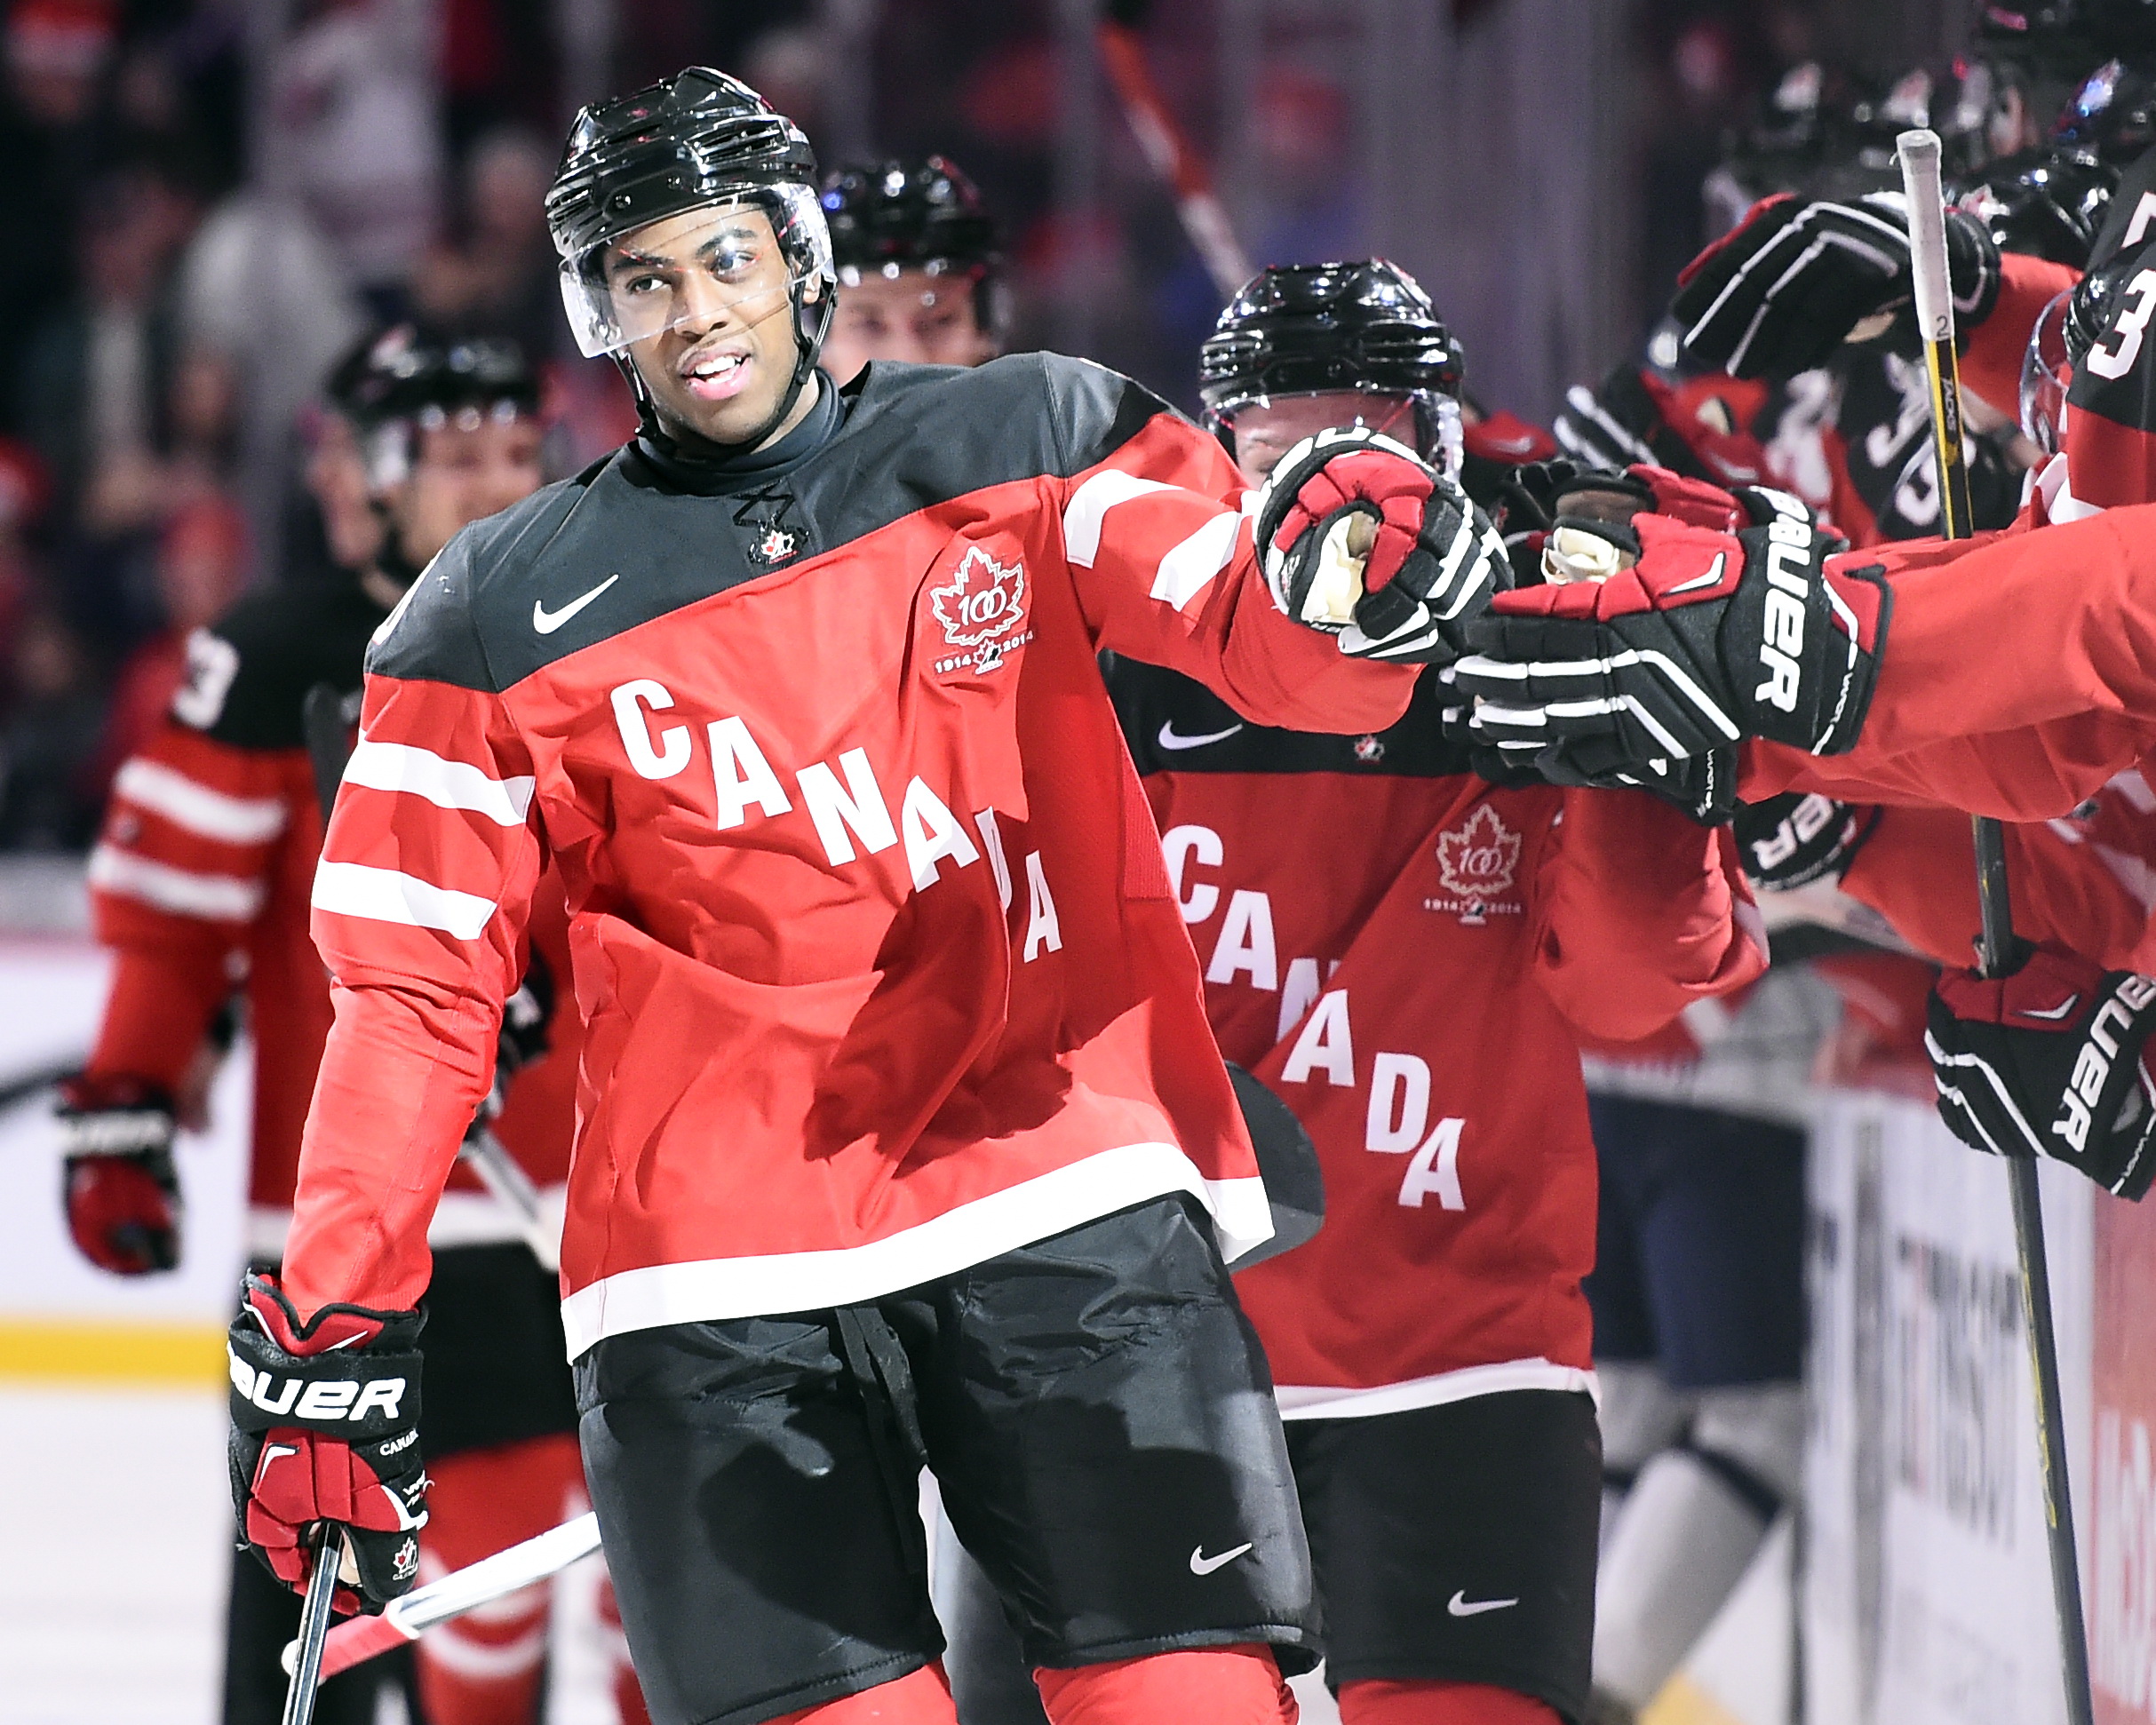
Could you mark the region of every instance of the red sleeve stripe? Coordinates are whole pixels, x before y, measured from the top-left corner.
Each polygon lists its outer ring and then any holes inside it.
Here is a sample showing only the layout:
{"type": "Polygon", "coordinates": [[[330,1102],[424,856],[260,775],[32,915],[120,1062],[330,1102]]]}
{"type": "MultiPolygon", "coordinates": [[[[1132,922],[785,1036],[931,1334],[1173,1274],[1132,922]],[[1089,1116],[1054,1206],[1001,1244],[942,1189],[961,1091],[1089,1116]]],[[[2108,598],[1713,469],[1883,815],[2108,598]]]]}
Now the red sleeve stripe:
{"type": "Polygon", "coordinates": [[[249,922],[259,912],[267,891],[262,882],[178,869],[105,843],[93,849],[86,874],[91,887],[122,897],[132,898],[167,913],[212,922],[249,922]]]}
{"type": "Polygon", "coordinates": [[[346,783],[379,791],[415,794],[440,808],[479,814],[504,827],[521,826],[525,821],[534,792],[535,780],[531,775],[497,780],[471,764],[450,759],[415,745],[377,742],[362,737],[350,758],[344,774],[346,783]]]}
{"type": "Polygon", "coordinates": [[[1229,510],[1214,516],[1162,557],[1150,592],[1153,598],[1165,600],[1180,611],[1205,589],[1234,557],[1245,517],[1229,510]]]}
{"type": "Polygon", "coordinates": [[[1103,468],[1080,484],[1072,494],[1065,508],[1062,525],[1067,560],[1073,566],[1091,568],[1097,559],[1105,515],[1115,505],[1147,493],[1173,489],[1165,481],[1142,478],[1119,469],[1103,468]]]}
{"type": "Polygon", "coordinates": [[[126,761],[113,782],[115,797],[160,815],[195,836],[234,846],[260,845],[275,838],[287,825],[288,811],[282,799],[240,799],[212,788],[155,760],[138,756],[126,761]]]}
{"type": "Polygon", "coordinates": [[[439,930],[462,941],[476,940],[497,908],[497,901],[434,885],[399,870],[325,860],[318,864],[310,901],[314,909],[372,921],[439,930]]]}

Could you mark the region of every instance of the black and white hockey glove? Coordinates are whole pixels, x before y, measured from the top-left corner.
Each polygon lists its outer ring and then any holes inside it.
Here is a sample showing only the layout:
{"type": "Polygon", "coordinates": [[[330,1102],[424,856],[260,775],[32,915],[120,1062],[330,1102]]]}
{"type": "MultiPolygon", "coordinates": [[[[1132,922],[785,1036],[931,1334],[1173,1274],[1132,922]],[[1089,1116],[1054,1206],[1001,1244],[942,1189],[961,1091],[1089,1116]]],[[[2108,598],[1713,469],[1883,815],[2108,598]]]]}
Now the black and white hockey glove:
{"type": "Polygon", "coordinates": [[[324,1520],[345,1524],[357,1585],[338,1586],[335,1603],[340,1612],[374,1611],[416,1584],[419,1531],[427,1520],[426,1479],[418,1443],[421,1358],[418,1339],[425,1319],[417,1312],[381,1312],[340,1304],[325,1307],[305,1325],[274,1279],[250,1275],[227,1340],[230,1393],[229,1470],[240,1533],[257,1556],[288,1586],[303,1591],[312,1563],[313,1530],[324,1520]]]}
{"type": "Polygon", "coordinates": [[[525,974],[517,990],[505,1000],[497,1042],[497,1057],[492,1088],[477,1117],[480,1123],[497,1118],[505,1104],[508,1090],[516,1074],[545,1054],[551,1045],[551,1025],[558,995],[550,967],[536,946],[530,950],[525,974]]]}
{"type": "Polygon", "coordinates": [[[1744,870],[1755,886],[1766,891],[1786,891],[1825,880],[1838,882],[1877,826],[1882,812],[1876,805],[1849,805],[1817,793],[1786,792],[1754,803],[1740,804],[1734,814],[1734,825],[1744,870]]]}
{"type": "Polygon", "coordinates": [[[57,1117],[65,1157],[62,1200],[71,1239],[87,1261],[114,1275],[135,1276],[171,1271],[179,1263],[183,1205],[172,1152],[177,1129],[175,1103],[163,1087],[132,1077],[78,1074],[61,1082],[57,1117]]]}
{"type": "MultiPolygon", "coordinates": [[[[1891,326],[1878,332],[1906,357],[1919,353],[1911,284],[1911,247],[1904,201],[1899,192],[1877,192],[1847,203],[1778,195],[1756,203],[1739,224],[1687,265],[1670,307],[1691,358],[1739,378],[1788,376],[1825,364],[1869,320],[1891,313],[1891,326]]],[[[1946,215],[1950,282],[1962,337],[1987,316],[1997,301],[2001,277],[1998,249],[1981,220],[1951,209],[1946,215]]]]}
{"type": "Polygon", "coordinates": [[[1270,593],[1283,613],[1336,638],[1349,656],[1414,664],[1449,664],[1461,650],[1463,627],[1512,576],[1504,546],[1490,522],[1459,488],[1391,438],[1359,428],[1325,431],[1291,449],[1272,469],[1258,496],[1254,536],[1270,593]]]}
{"type": "Polygon", "coordinates": [[[1754,736],[1827,755],[1848,751],[1861,731],[1887,630],[1891,595],[1879,569],[1839,567],[1844,542],[1818,528],[1801,503],[1758,488],[1733,494],[1657,469],[1635,469],[1629,477],[1663,513],[1576,514],[1569,499],[1544,552],[1557,577],[1546,585],[1500,594],[1469,632],[1473,652],[1452,668],[1473,730],[1504,751],[1533,759],[1544,776],[1591,783],[1662,760],[1711,754],[1754,736]]]}
{"type": "Polygon", "coordinates": [[[2156,1177],[2156,1078],[2149,1071],[2147,1041],[2156,1024],[2156,979],[2128,972],[2104,972],[2079,956],[2049,945],[2037,949],[2013,975],[1993,981],[1962,971],[1942,975],[1929,1003],[1927,1038],[1944,1123],[1966,1144],[1994,1154],[2045,1156],[2065,1162],[2117,1196],[2138,1201],[2156,1177]]]}

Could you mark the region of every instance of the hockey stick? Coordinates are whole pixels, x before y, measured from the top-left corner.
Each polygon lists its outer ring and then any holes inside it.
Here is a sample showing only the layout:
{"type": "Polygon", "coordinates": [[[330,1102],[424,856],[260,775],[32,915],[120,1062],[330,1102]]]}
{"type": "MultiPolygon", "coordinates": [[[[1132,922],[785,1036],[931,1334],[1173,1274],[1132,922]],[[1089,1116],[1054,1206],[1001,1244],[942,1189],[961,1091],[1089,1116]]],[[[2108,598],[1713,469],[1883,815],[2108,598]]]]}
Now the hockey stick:
{"type": "Polygon", "coordinates": [[[1213,188],[1210,172],[1173,118],[1146,62],[1143,39],[1135,25],[1144,8],[1130,0],[1112,0],[1095,33],[1102,59],[1130,126],[1150,165],[1171,190],[1181,223],[1222,298],[1231,297],[1255,273],[1213,188]]]}
{"type": "Polygon", "coordinates": [[[323,1668],[325,1645],[330,1634],[333,1599],[346,1549],[346,1532],[340,1522],[322,1522],[322,1533],[303,1605],[298,1638],[292,1645],[293,1657],[287,1665],[290,1677],[282,1725],[311,1725],[320,1681],[327,1675],[323,1668]]]}
{"type": "MultiPolygon", "coordinates": [[[[426,1629],[553,1577],[601,1546],[595,1515],[589,1512],[447,1575],[390,1602],[379,1616],[355,1618],[332,1629],[318,1655],[321,1679],[324,1681],[380,1654],[416,1640],[426,1629]]],[[[284,1649],[283,1665],[291,1672],[302,1642],[295,1641],[284,1649]]]]}
{"type": "MultiPolygon", "coordinates": [[[[2007,1162],[2036,1397],[2038,1452],[2069,1725],[2093,1725],[2094,1717],[2085,1625],[2064,1439],[2063,1409],[2037,1167],[2033,1157],[2009,1157],[2007,1162]]],[[[1909,216],[1916,318],[1925,346],[1945,538],[1967,538],[1974,531],[1964,451],[1937,136],[1927,129],[1901,133],[1897,141],[1909,216]]],[[[1985,976],[2002,976],[2020,958],[2012,928],[2002,828],[1996,819],[1975,817],[1973,828],[1982,927],[1980,966],[1985,976]]]]}
{"type": "MultiPolygon", "coordinates": [[[[489,1130],[479,1124],[458,1151],[494,1199],[511,1215],[523,1241],[544,1270],[559,1271],[560,1231],[545,1218],[533,1183],[489,1130]]],[[[303,702],[303,727],[325,832],[352,750],[342,696],[332,684],[319,681],[308,689],[303,702]]]]}

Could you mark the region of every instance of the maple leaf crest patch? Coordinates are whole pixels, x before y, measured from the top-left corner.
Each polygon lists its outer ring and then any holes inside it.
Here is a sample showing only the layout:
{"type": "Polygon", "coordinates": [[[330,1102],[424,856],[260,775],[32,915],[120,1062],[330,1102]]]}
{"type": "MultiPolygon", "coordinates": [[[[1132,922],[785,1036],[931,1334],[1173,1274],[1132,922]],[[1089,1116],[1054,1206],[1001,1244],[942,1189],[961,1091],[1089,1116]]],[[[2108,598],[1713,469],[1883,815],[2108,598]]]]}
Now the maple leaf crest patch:
{"type": "Polygon", "coordinates": [[[1027,640],[1027,584],[1023,563],[1015,558],[1008,564],[998,562],[978,545],[969,548],[948,581],[929,590],[931,613],[943,629],[946,644],[961,651],[935,662],[939,673],[967,668],[981,672],[996,671],[1008,653],[1027,640]]]}
{"type": "Polygon", "coordinates": [[[1509,830],[1491,805],[1478,807],[1463,827],[1442,834],[1436,844],[1436,855],[1443,890],[1468,904],[1488,905],[1513,889],[1524,841],[1521,835],[1509,830]]]}

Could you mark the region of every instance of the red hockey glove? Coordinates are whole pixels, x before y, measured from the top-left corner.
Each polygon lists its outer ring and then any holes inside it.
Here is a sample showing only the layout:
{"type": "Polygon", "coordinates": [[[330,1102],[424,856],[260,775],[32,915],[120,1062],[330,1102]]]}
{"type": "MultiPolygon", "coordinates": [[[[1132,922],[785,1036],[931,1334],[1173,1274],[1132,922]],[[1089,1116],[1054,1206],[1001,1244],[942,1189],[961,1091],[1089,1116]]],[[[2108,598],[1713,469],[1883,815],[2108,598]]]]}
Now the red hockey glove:
{"type": "Polygon", "coordinates": [[[1745,872],[1758,888],[1783,892],[1825,880],[1838,882],[1878,824],[1882,812],[1876,805],[1848,805],[1816,793],[1786,792],[1754,804],[1739,805],[1733,820],[1745,872]]]}
{"type": "MultiPolygon", "coordinates": [[[[1754,205],[1741,223],[1687,265],[1670,307],[1691,359],[1740,378],[1791,375],[1825,364],[1867,318],[1894,313],[1889,346],[1912,358],[1921,351],[1914,322],[1910,242],[1901,194],[1878,192],[1848,203],[1777,195],[1754,205]]],[[[1991,314],[2001,281],[1998,249],[1981,220],[1957,210],[1946,213],[1950,283],[1962,338],[1991,314]]]]}
{"type": "Polygon", "coordinates": [[[1891,595],[1879,569],[1829,566],[1844,543],[1819,529],[1797,500],[1761,488],[1733,494],[1659,470],[1636,468],[1627,479],[1659,511],[1647,514],[1602,481],[1600,493],[1565,500],[1544,552],[1546,567],[1595,576],[1500,594],[1468,631],[1474,652],[1451,669],[1475,730],[1509,754],[1530,759],[1552,782],[1595,783],[1677,758],[1711,754],[1754,735],[1829,755],[1848,751],[1859,734],[1886,634],[1891,595]]]}
{"type": "Polygon", "coordinates": [[[1461,626],[1510,580],[1510,565],[1497,533],[1466,494],[1398,442],[1376,433],[1353,428],[1322,432],[1291,449],[1274,467],[1258,494],[1255,540],[1274,601],[1288,616],[1337,637],[1341,651],[1352,656],[1413,664],[1450,663],[1461,649],[1461,626]]]}
{"type": "Polygon", "coordinates": [[[280,1579],[298,1591],[306,1585],[314,1524],[335,1520],[350,1530],[348,1550],[357,1586],[339,1586],[335,1602],[341,1612],[375,1611],[415,1585],[418,1563],[418,1530],[426,1523],[426,1487],[418,1437],[421,1358],[417,1343],[424,1319],[416,1312],[379,1313],[338,1303],[323,1308],[305,1327],[273,1278],[250,1275],[228,1339],[231,1394],[230,1474],[236,1513],[244,1541],[280,1579]]]}
{"type": "Polygon", "coordinates": [[[138,1078],[76,1076],[62,1081],[57,1114],[64,1152],[63,1204],[74,1244],[92,1265],[114,1274],[133,1276],[172,1270],[179,1263],[182,1203],[171,1152],[176,1128],[173,1101],[161,1088],[138,1078]]]}
{"type": "Polygon", "coordinates": [[[2156,1024],[2156,979],[2128,972],[2104,972],[2079,956],[2049,944],[2037,950],[2012,976],[1993,981],[1962,971],[1942,975],[1929,1003],[1926,1045],[1932,1062],[1941,1117],[1959,1139],[1975,1148],[1999,1154],[2048,1156],[2074,1167],[2115,1195],[2138,1201],[2156,1176],[2156,1079],[2149,1069],[2146,1043],[2156,1024]]]}

